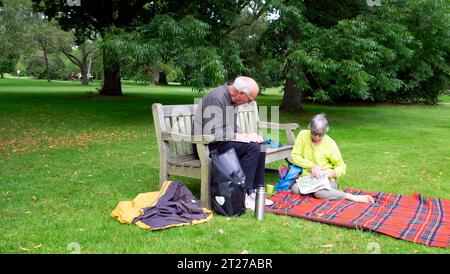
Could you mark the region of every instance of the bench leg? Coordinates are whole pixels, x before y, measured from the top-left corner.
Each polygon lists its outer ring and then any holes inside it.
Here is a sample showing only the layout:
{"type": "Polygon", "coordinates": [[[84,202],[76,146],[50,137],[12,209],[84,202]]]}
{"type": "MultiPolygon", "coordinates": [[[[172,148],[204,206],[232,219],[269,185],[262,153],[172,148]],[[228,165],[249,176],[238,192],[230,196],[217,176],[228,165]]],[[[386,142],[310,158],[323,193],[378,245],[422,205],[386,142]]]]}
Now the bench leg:
{"type": "Polygon", "coordinates": [[[265,168],[265,172],[267,173],[271,173],[275,174],[279,173],[278,169],[269,168],[265,168]]]}
{"type": "Polygon", "coordinates": [[[161,188],[161,187],[165,181],[169,179],[169,176],[167,172],[167,164],[165,163],[161,163],[160,166],[160,173],[159,188],[161,188]]]}
{"type": "MultiPolygon", "coordinates": [[[[279,172],[279,170],[277,169],[269,168],[265,168],[265,172],[270,173],[278,174],[279,172]]],[[[289,158],[284,158],[284,159],[288,165],[288,166],[291,165],[292,165],[292,158],[288,157],[289,158]]]]}
{"type": "Polygon", "coordinates": [[[209,157],[209,149],[207,145],[198,145],[197,147],[201,164],[201,187],[200,196],[201,206],[204,208],[211,209],[211,196],[210,192],[211,176],[211,160],[209,157]]]}
{"type": "Polygon", "coordinates": [[[201,206],[204,208],[211,209],[211,203],[210,184],[210,172],[208,171],[203,171],[202,169],[201,182],[201,206]]]}

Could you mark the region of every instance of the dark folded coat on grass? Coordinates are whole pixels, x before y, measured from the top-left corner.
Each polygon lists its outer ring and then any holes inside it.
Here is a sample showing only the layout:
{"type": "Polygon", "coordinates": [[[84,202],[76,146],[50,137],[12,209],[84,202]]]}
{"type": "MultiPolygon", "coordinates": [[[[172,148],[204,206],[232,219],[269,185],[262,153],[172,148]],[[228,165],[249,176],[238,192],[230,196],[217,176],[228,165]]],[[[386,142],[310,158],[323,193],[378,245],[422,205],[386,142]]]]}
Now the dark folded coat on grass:
{"type": "Polygon", "coordinates": [[[165,181],[160,191],[139,194],[133,201],[124,201],[120,202],[112,213],[113,217],[118,219],[120,222],[129,224],[133,223],[144,229],[155,230],[167,228],[175,226],[179,226],[202,223],[208,221],[212,218],[212,211],[201,207],[199,202],[192,194],[189,189],[180,182],[176,181],[165,181]]]}
{"type": "Polygon", "coordinates": [[[350,189],[344,189],[345,192],[357,195],[366,194],[373,196],[376,200],[375,204],[357,203],[346,200],[329,200],[317,199],[310,195],[299,195],[293,194],[288,191],[281,191],[270,198],[275,202],[272,206],[266,207],[266,211],[276,214],[292,216],[334,225],[379,232],[399,239],[436,247],[450,247],[450,201],[436,198],[427,198],[418,193],[411,195],[402,195],[378,192],[368,192],[350,189]]]}

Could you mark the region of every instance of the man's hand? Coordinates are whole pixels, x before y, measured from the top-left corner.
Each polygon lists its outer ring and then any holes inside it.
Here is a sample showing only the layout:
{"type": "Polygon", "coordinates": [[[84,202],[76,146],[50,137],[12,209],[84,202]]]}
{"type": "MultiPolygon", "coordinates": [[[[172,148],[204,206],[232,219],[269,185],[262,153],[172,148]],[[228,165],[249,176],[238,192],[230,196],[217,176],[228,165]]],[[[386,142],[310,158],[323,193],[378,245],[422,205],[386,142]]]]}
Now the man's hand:
{"type": "Polygon", "coordinates": [[[249,140],[252,142],[264,143],[264,141],[263,137],[255,133],[249,133],[248,136],[249,140]]]}
{"type": "Polygon", "coordinates": [[[236,133],[235,136],[236,140],[241,141],[245,141],[254,142],[263,143],[264,141],[263,137],[255,133],[236,133]]]}

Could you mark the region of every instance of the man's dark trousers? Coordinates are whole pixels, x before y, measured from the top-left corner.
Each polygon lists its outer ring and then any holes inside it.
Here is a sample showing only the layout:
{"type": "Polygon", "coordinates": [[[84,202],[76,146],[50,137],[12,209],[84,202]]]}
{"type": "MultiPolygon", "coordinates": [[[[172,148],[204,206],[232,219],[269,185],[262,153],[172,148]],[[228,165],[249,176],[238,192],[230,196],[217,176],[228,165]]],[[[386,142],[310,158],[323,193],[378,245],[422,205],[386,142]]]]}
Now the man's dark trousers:
{"type": "Polygon", "coordinates": [[[242,142],[228,141],[224,141],[222,142],[216,142],[209,145],[210,152],[216,149],[218,153],[221,154],[233,148],[234,148],[240,163],[242,169],[246,177],[247,193],[250,194],[255,191],[256,187],[264,186],[265,164],[266,148],[265,144],[261,144],[254,142],[246,143],[242,142]]]}

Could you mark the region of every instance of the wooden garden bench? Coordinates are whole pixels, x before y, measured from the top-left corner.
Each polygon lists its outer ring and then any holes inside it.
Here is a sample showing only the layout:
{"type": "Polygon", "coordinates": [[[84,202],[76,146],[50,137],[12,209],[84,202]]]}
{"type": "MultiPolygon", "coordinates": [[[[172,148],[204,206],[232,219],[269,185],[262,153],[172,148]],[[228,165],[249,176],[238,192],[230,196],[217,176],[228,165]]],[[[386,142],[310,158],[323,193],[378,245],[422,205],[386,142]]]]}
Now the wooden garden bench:
{"type": "MultiPolygon", "coordinates": [[[[191,132],[193,124],[193,118],[196,105],[163,105],[159,103],[153,103],[152,108],[155,129],[160,159],[160,186],[172,175],[201,179],[201,186],[200,199],[202,207],[211,208],[210,191],[211,171],[210,173],[211,161],[209,154],[208,144],[215,141],[215,137],[211,135],[193,136],[191,132]],[[196,159],[192,150],[193,143],[197,148],[199,159],[196,159]]],[[[247,133],[260,133],[260,129],[277,129],[286,131],[288,143],[279,148],[267,148],[266,155],[266,164],[283,159],[289,158],[295,141],[295,136],[293,131],[299,127],[297,123],[281,124],[260,121],[257,105],[255,101],[248,104],[240,105],[238,109],[237,122],[240,128],[247,133]]]]}

